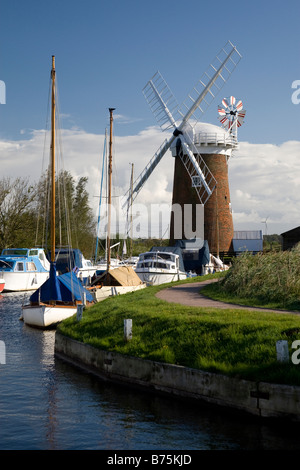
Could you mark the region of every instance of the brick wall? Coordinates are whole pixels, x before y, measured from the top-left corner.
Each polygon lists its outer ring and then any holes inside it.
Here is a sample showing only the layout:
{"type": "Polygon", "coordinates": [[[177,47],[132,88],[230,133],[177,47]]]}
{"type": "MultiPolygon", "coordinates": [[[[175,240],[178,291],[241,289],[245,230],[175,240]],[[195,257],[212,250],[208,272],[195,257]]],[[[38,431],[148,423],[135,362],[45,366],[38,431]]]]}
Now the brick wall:
{"type": "MultiPolygon", "coordinates": [[[[210,252],[215,253],[219,251],[232,251],[233,227],[233,222],[230,205],[230,195],[228,177],[228,173],[227,156],[219,154],[201,154],[206,163],[212,172],[217,182],[217,185],[212,195],[206,203],[204,209],[204,239],[208,241],[210,252]]],[[[187,204],[199,205],[199,200],[195,189],[192,187],[190,178],[179,157],[175,157],[175,164],[173,190],[173,197],[172,204],[180,204],[182,208],[182,224],[184,215],[184,205],[187,204]]],[[[176,233],[174,237],[174,217],[171,213],[170,234],[170,244],[173,244],[176,239],[176,233]]],[[[194,219],[192,222],[193,230],[196,230],[196,224],[194,219]]]]}

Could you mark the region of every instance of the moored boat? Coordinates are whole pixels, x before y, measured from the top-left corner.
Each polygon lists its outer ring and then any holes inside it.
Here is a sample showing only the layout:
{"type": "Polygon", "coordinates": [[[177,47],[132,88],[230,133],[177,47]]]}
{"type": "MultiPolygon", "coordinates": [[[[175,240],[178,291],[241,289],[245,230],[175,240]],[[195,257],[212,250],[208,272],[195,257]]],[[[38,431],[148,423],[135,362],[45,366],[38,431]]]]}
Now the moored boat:
{"type": "Polygon", "coordinates": [[[104,300],[111,296],[123,294],[136,291],[145,288],[146,284],[140,279],[131,266],[120,266],[109,270],[105,272],[92,281],[91,287],[89,289],[97,302],[104,300]]]}
{"type": "Polygon", "coordinates": [[[180,266],[179,259],[179,255],[171,252],[161,251],[152,251],[140,254],[138,262],[135,271],[141,280],[148,285],[157,285],[186,279],[187,275],[185,271],[180,266]]]}
{"type": "Polygon", "coordinates": [[[27,305],[23,305],[22,310],[22,318],[25,324],[36,327],[52,327],[61,321],[74,315],[78,309],[89,303],[93,303],[93,299],[90,293],[84,287],[73,271],[58,276],[56,268],[55,249],[55,94],[55,59],[52,55],[52,65],[51,76],[52,82],[51,105],[51,159],[50,163],[51,173],[51,254],[49,278],[31,296],[27,305]]]}
{"type": "Polygon", "coordinates": [[[109,148],[108,183],[108,221],[107,228],[106,251],[107,256],[105,263],[102,267],[104,269],[99,269],[97,274],[100,274],[91,282],[91,288],[96,300],[99,301],[103,300],[110,296],[131,292],[146,287],[146,284],[142,282],[135,272],[132,266],[127,266],[121,261],[117,260],[113,261],[111,257],[111,250],[115,245],[111,246],[110,234],[111,208],[111,191],[112,187],[111,183],[112,177],[112,137],[113,115],[114,108],[109,108],[110,116],[110,135],[109,148]]]}
{"type": "Polygon", "coordinates": [[[0,286],[3,285],[3,290],[12,292],[17,291],[25,291],[37,289],[41,284],[47,280],[49,276],[50,264],[46,257],[44,250],[40,248],[7,248],[2,250],[0,258],[0,286]]]}
{"type": "Polygon", "coordinates": [[[75,315],[80,305],[83,307],[87,304],[92,304],[94,301],[93,296],[83,287],[81,282],[76,276],[74,272],[67,273],[57,276],[55,262],[51,264],[50,277],[42,286],[32,294],[27,305],[22,306],[22,318],[25,324],[36,327],[43,328],[53,327],[58,323],[69,317],[75,315]]]}
{"type": "Polygon", "coordinates": [[[96,274],[98,266],[92,264],[91,260],[85,258],[83,254],[79,249],[65,248],[55,249],[56,268],[58,272],[62,274],[69,271],[74,271],[77,276],[82,282],[85,285],[89,283],[92,277],[96,274]]]}
{"type": "Polygon", "coordinates": [[[5,280],[2,278],[0,278],[0,293],[3,292],[5,285],[5,280]]]}

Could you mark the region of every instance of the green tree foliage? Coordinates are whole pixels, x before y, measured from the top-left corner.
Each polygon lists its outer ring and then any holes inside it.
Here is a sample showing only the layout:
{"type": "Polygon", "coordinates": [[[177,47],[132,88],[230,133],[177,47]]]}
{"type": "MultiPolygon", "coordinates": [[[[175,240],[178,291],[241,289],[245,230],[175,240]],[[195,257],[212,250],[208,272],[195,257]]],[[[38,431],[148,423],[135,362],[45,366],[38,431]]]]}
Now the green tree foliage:
{"type": "Polygon", "coordinates": [[[28,179],[20,178],[12,179],[8,177],[0,179],[0,247],[3,248],[17,246],[25,246],[31,241],[34,236],[36,223],[35,210],[36,189],[29,183],[28,179]]]}
{"type": "MultiPolygon", "coordinates": [[[[95,227],[96,225],[92,210],[89,205],[89,196],[86,187],[88,181],[88,177],[82,177],[76,182],[70,172],[62,171],[56,177],[56,242],[56,246],[65,246],[69,245],[75,248],[79,248],[85,256],[91,257],[95,239],[95,227]]],[[[47,246],[50,247],[50,215],[51,207],[49,181],[48,183],[47,172],[41,179],[39,183],[39,196],[38,201],[40,214],[45,214],[45,217],[41,219],[40,227],[42,236],[46,241],[47,246]]]]}
{"type": "Polygon", "coordinates": [[[264,251],[280,251],[282,247],[282,239],[281,235],[275,234],[271,234],[273,235],[264,235],[263,240],[263,245],[264,251]]]}
{"type": "MultiPolygon", "coordinates": [[[[38,245],[50,249],[50,190],[47,171],[35,186],[30,184],[28,180],[23,178],[1,178],[0,183],[0,248],[11,247],[21,247],[38,245]]],[[[92,210],[89,205],[89,198],[86,186],[89,178],[81,177],[77,182],[68,171],[61,171],[56,178],[56,246],[60,245],[64,246],[68,245],[81,250],[86,257],[92,256],[95,239],[95,229],[96,223],[93,216],[92,210]]]]}

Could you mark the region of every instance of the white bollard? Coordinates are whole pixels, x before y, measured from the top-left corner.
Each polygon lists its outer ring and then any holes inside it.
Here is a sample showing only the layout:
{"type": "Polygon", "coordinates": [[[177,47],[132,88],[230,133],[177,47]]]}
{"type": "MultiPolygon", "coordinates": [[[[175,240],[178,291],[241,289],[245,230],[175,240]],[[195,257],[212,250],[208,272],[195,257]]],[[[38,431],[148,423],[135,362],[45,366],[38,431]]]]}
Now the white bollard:
{"type": "Polygon", "coordinates": [[[76,317],[77,321],[80,321],[82,318],[84,306],[83,304],[78,304],[77,306],[77,310],[76,317]]]}
{"type": "Polygon", "coordinates": [[[280,362],[289,362],[289,355],[288,342],[285,340],[280,340],[276,342],[277,360],[280,362]]]}
{"type": "Polygon", "coordinates": [[[124,322],[124,337],[125,341],[130,341],[132,338],[132,319],[125,319],[124,322]]]}

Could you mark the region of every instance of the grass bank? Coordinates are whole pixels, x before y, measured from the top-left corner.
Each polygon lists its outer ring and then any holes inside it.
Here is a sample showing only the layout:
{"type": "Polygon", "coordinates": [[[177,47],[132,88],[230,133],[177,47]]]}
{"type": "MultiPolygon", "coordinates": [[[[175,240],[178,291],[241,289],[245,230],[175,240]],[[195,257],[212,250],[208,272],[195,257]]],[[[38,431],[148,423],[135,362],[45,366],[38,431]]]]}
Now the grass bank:
{"type": "MultiPolygon", "coordinates": [[[[76,316],[66,320],[58,326],[61,333],[74,339],[101,349],[152,360],[170,363],[257,381],[261,380],[277,383],[283,383],[300,385],[300,365],[278,363],[276,357],[276,341],[286,338],[291,346],[293,340],[300,339],[300,318],[295,315],[232,309],[224,310],[190,307],[166,302],[157,298],[155,294],[167,285],[146,288],[143,290],[107,299],[86,310],[81,321],[77,323],[76,316]],[[124,341],[123,325],[126,318],[131,318],[133,323],[133,339],[129,342],[124,341]]],[[[208,279],[212,275],[185,281],[192,282],[208,279]]]]}

